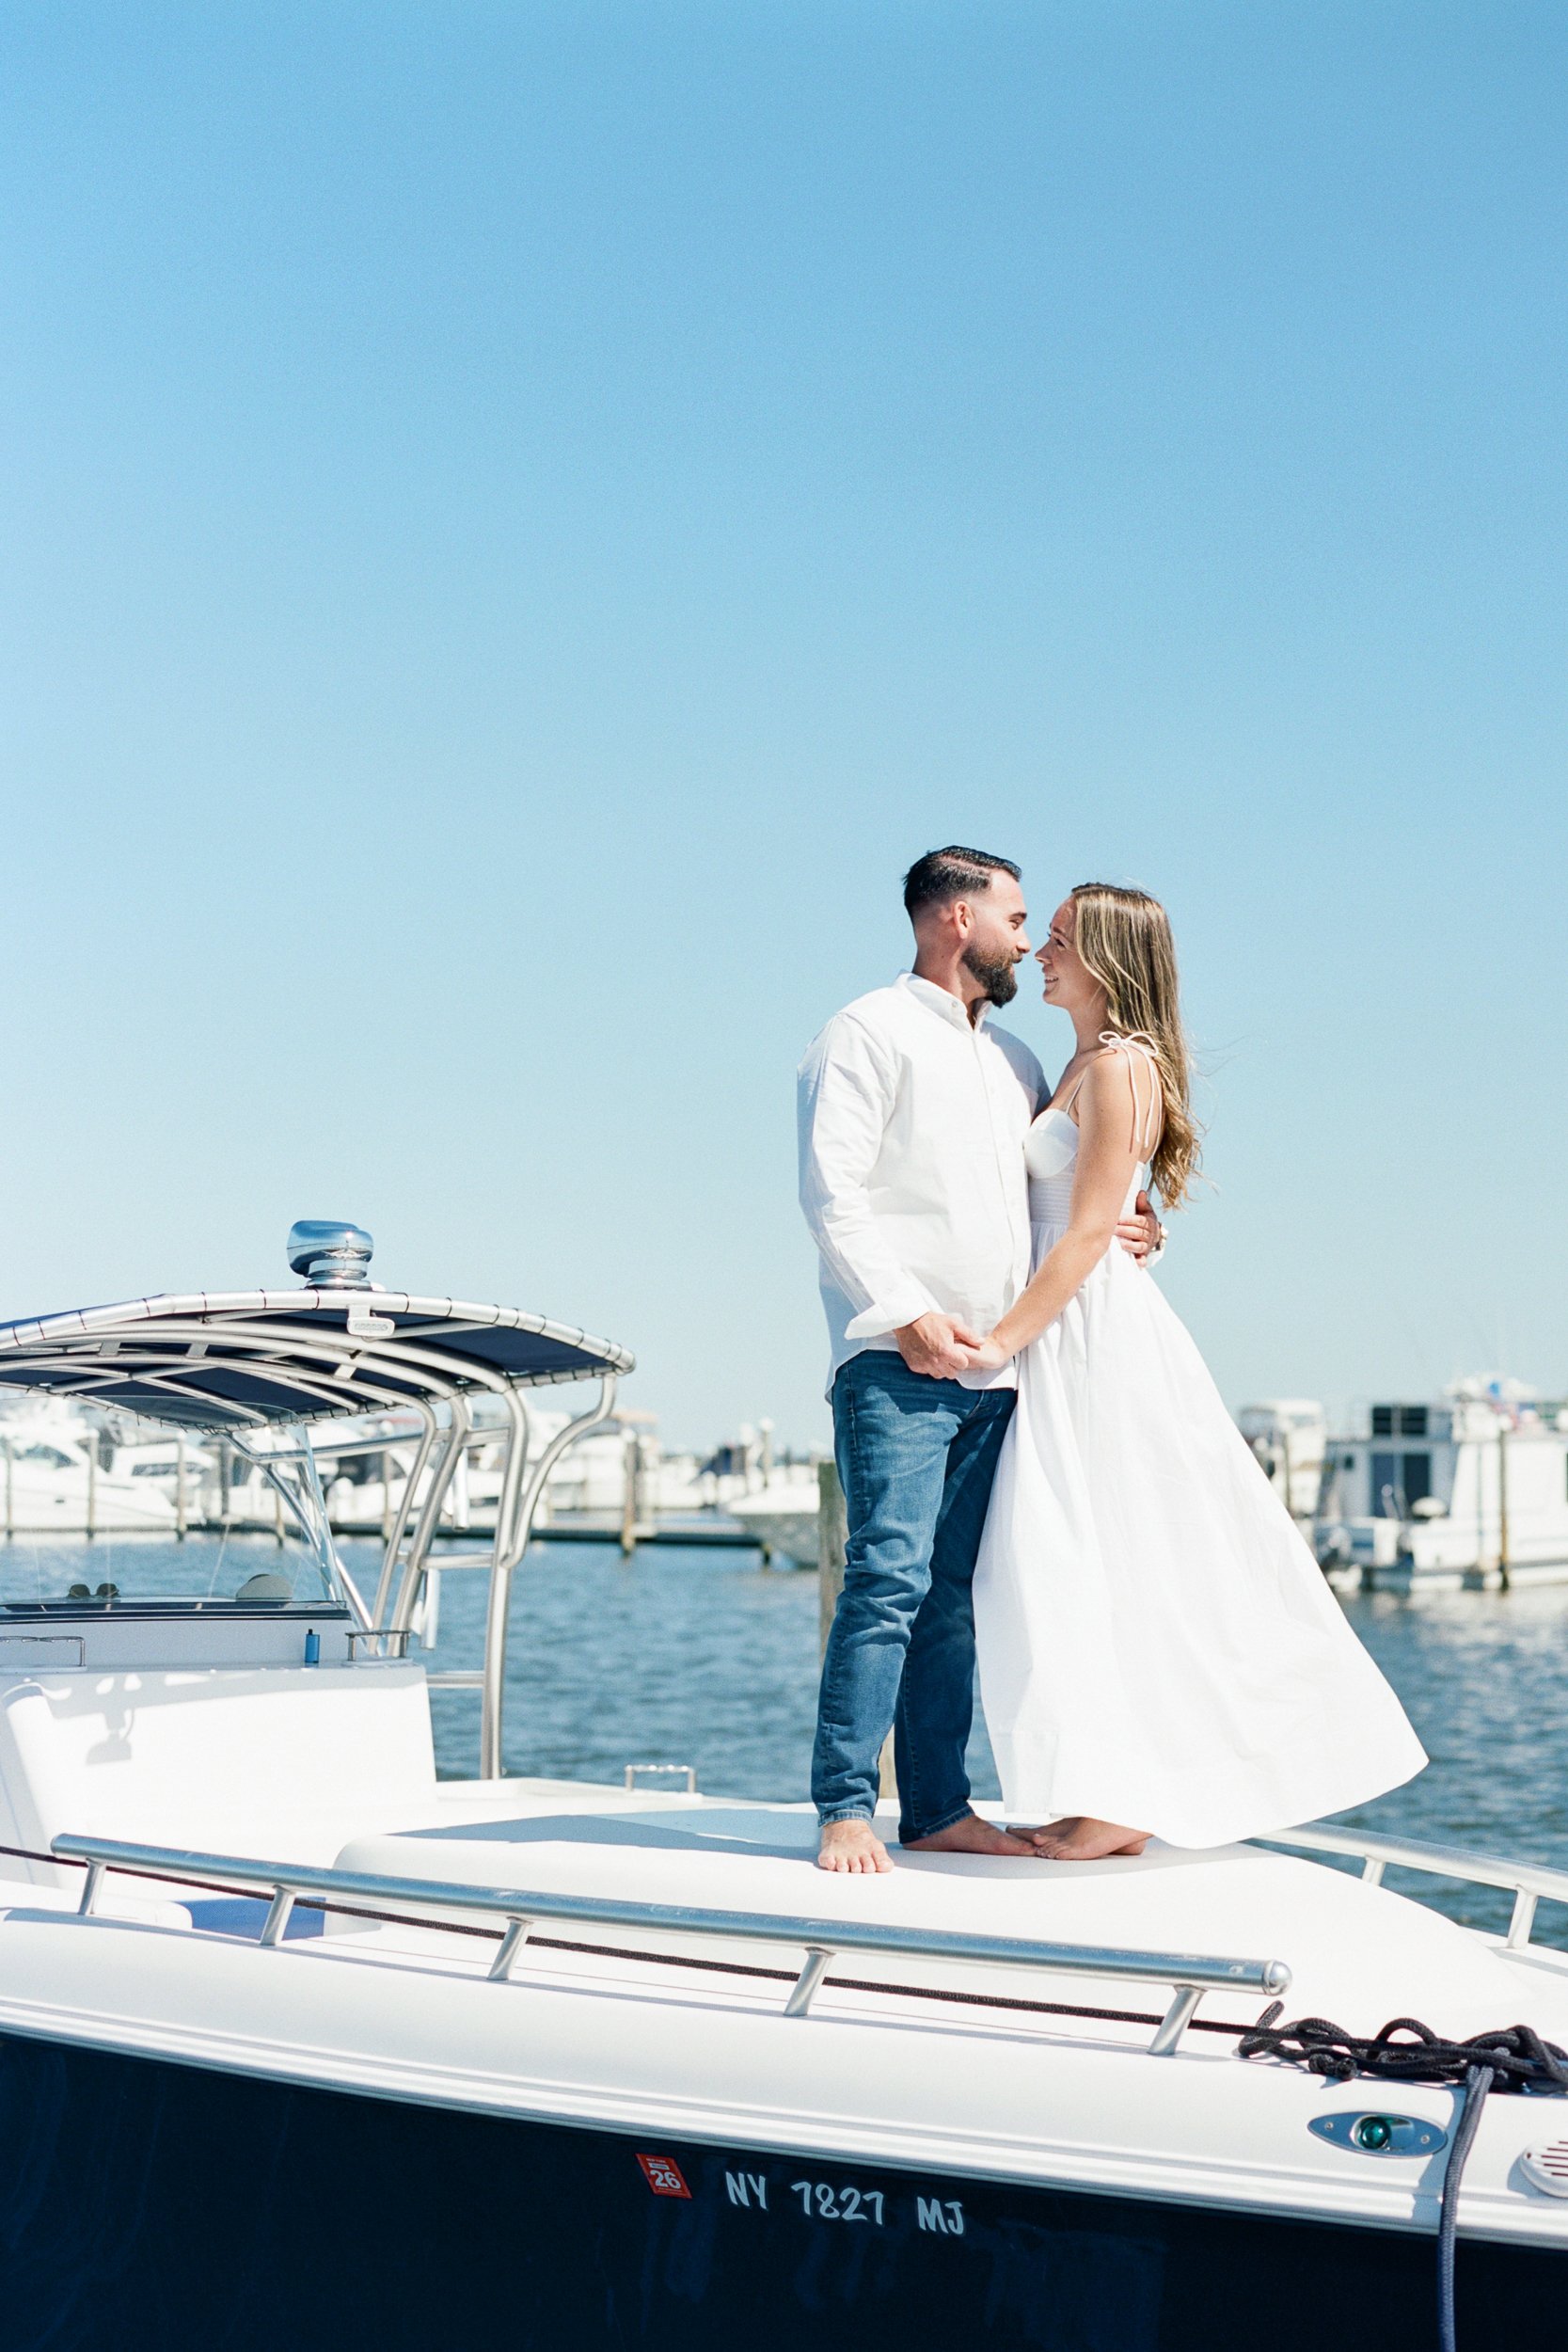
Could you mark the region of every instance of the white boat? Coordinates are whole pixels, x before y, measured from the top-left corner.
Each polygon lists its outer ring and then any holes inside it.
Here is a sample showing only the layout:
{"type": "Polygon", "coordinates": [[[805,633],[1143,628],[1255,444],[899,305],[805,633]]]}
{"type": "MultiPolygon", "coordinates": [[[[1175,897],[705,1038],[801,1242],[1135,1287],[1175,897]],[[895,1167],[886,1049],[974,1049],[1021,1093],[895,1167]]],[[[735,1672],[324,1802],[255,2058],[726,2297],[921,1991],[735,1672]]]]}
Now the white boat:
{"type": "MultiPolygon", "coordinates": [[[[1516,2024],[1568,2044],[1568,1956],[1532,1939],[1537,1900],[1568,1901],[1568,1874],[1307,1827],[1263,1845],[1069,1867],[911,1854],[885,1879],[827,1879],[813,1869],[807,1808],[501,1775],[507,1595],[550,1463],[606,1418],[625,1351],[534,1314],[369,1289],[356,1229],[312,1228],[292,1237],[304,1288],[144,1300],[0,1327],[0,1391],[34,1389],[132,1407],[244,1450],[284,1500],[288,1542],[259,1573],[253,1541],[196,1597],[161,1578],[171,1547],[145,1548],[141,1587],[103,1599],[0,1592],[0,2217],[7,2346],[130,2352],[190,2342],[260,2352],[288,2342],[417,2352],[483,2330],[523,2352],[886,2352],[981,2343],[1012,2352],[1320,2352],[1325,2332],[1429,2346],[1440,2211],[1455,2219],[1462,2352],[1547,2342],[1568,2289],[1568,2113],[1560,2098],[1484,2096],[1485,2079],[1327,2082],[1242,2039],[1280,1999],[1363,2036],[1412,2013],[1449,2038],[1516,2024]],[[499,1399],[513,1430],[498,1533],[467,1561],[489,1584],[477,1779],[436,1780],[425,1667],[406,1655],[439,1508],[481,1395],[499,1399]],[[392,1529],[375,1597],[356,1593],[336,1560],[309,1437],[354,1405],[421,1417],[425,1500],[392,1529]],[[1377,1882],[1395,1860],[1514,1890],[1508,1935],[1473,1932],[1377,1882]],[[598,1399],[535,1455],[524,1452],[525,1399],[540,1384],[594,1377],[598,1399]]],[[[1554,2059],[1526,2056],[1538,2086],[1555,2089],[1554,2059]]]]}
{"type": "Polygon", "coordinates": [[[1315,1400],[1278,1397],[1242,1407],[1237,1416],[1238,1424],[1253,1453],[1292,1516],[1301,1520],[1310,1519],[1318,1507],[1326,1438],[1326,1421],[1322,1404],[1315,1400]]]}
{"type": "Polygon", "coordinates": [[[737,1519],[768,1552],[801,1567],[816,1567],[818,1561],[819,1488],[816,1466],[781,1468],[758,1489],[733,1497],[723,1507],[728,1517],[737,1519]]]}
{"type": "Polygon", "coordinates": [[[1313,1540],[1319,1558],[1336,1581],[1406,1592],[1568,1581],[1568,1415],[1542,1405],[1522,1383],[1480,1376],[1454,1383],[1437,1402],[1373,1404],[1362,1430],[1328,1442],[1313,1540]]]}
{"type": "MultiPolygon", "coordinates": [[[[183,1524],[178,1441],[154,1439],[141,1446],[116,1446],[106,1434],[76,1413],[46,1400],[0,1422],[0,1510],[6,1537],[134,1533],[174,1535],[183,1524]]],[[[189,1490],[194,1497],[197,1473],[192,1470],[189,1490]]]]}
{"type": "MultiPolygon", "coordinates": [[[[666,1513],[699,1509],[706,1499],[697,1488],[694,1458],[664,1455],[652,1414],[621,1408],[610,1423],[577,1443],[556,1461],[546,1483],[537,1524],[566,1516],[617,1529],[630,1505],[636,1525],[666,1513]]],[[[330,1524],[341,1534],[385,1534],[401,1502],[404,1484],[416,1466],[420,1430],[417,1416],[405,1412],[347,1424],[318,1449],[330,1524]]],[[[443,1531],[493,1532],[503,1487],[509,1424],[489,1399],[476,1402],[475,1422],[440,1508],[443,1531]]],[[[528,1407],[530,1443],[536,1451],[549,1444],[571,1417],[557,1409],[528,1407]]],[[[235,1524],[244,1488],[230,1485],[226,1518],[235,1524]]],[[[261,1522],[269,1523],[274,1502],[257,1490],[261,1522]]],[[[428,1463],[419,1471],[420,1499],[429,1476],[428,1463]]]]}

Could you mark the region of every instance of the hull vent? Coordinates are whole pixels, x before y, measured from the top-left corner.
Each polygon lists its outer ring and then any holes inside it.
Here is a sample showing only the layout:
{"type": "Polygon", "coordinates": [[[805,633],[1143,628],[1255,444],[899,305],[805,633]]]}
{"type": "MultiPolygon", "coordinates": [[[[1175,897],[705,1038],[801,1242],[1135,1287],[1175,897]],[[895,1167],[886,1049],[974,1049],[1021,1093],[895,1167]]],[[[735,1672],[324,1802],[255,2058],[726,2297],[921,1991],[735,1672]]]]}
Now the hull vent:
{"type": "Polygon", "coordinates": [[[1568,2199],[1568,2138],[1526,2150],[1520,2159],[1521,2171],[1531,2187],[1542,2193],[1560,2199],[1568,2199]]]}

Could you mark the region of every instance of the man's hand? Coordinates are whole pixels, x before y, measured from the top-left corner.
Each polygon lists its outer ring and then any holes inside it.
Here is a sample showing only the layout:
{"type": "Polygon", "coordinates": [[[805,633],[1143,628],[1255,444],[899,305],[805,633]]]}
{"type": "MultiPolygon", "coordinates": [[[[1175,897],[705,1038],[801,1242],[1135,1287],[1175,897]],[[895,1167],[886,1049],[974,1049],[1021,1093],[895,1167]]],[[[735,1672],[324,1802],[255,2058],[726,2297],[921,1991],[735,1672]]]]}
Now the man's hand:
{"type": "Polygon", "coordinates": [[[1117,1225],[1117,1239],[1140,1265],[1145,1264],[1163,1238],[1163,1230],[1146,1191],[1140,1191],[1137,1197],[1134,1213],[1117,1225]]]}
{"type": "Polygon", "coordinates": [[[912,1372],[932,1378],[951,1378],[972,1367],[973,1351],[982,1344],[979,1336],[949,1315],[933,1310],[892,1333],[904,1361],[912,1372]]]}

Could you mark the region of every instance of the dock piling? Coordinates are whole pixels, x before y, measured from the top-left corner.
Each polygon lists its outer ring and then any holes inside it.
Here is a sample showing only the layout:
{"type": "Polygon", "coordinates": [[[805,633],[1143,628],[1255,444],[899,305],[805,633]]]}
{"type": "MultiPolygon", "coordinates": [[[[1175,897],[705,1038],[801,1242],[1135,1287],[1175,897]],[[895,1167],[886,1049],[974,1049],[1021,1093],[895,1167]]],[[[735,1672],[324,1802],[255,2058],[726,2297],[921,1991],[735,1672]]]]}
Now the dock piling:
{"type": "Polygon", "coordinates": [[[629,1558],[634,1555],[638,1544],[641,1475],[641,1442],[636,1429],[626,1429],[624,1438],[624,1479],[621,1525],[619,1541],[623,1557],[629,1558]]]}

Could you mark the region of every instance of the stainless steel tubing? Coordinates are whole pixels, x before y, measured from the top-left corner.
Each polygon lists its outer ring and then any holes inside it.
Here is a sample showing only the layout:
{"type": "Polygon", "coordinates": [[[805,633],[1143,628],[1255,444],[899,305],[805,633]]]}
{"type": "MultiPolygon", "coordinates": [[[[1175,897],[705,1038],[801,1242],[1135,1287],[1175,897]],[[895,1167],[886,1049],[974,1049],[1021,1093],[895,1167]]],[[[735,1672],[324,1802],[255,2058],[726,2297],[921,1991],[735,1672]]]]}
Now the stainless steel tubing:
{"type": "Polygon", "coordinates": [[[1363,1861],[1363,1881],[1378,1885],[1387,1867],[1405,1867],[1430,1875],[1504,1889],[1516,1898],[1506,1943],[1514,1949],[1528,1947],[1537,1901],[1543,1898],[1568,1905],[1568,1871],[1428,1843],[1314,1824],[1254,1838],[1252,1844],[1340,1854],[1363,1861]]]}
{"type": "MultiPolygon", "coordinates": [[[[375,1625],[385,1625],[391,1597],[395,1563],[406,1534],[420,1480],[423,1477],[438,1434],[434,1409],[423,1399],[417,1402],[424,1425],[383,1551],[383,1560],[372,1613],[375,1625]]],[[[384,1479],[388,1469],[384,1463],[384,1479]]]]}
{"type": "Polygon", "coordinates": [[[471,1409],[464,1393],[454,1391],[447,1401],[451,1418],[439,1455],[432,1469],[428,1489],[407,1550],[389,1622],[401,1628],[410,1627],[421,1573],[471,1422],[471,1409]]]}
{"type": "MultiPolygon", "coordinates": [[[[833,1957],[844,1951],[1169,1985],[1177,1994],[1149,2049],[1162,2056],[1173,2050],[1205,1990],[1282,1995],[1292,1981],[1290,1966],[1279,1961],[1069,1945],[845,1920],[713,1910],[496,1886],[470,1886],[251,1860],[65,1834],[52,1842],[56,1858],[186,1884],[214,1881],[269,1889],[276,1904],[284,1894],[334,1903],[496,1917],[513,1926],[539,1920],[805,1947],[808,1959],[791,1993],[787,2015],[803,2014],[833,1957]]],[[[512,1938],[507,1964],[524,1938],[512,1938]]]]}
{"type": "Polygon", "coordinates": [[[500,1533],[501,1519],[498,1511],[497,1556],[488,1597],[482,1703],[480,1778],[501,1778],[504,1681],[511,1579],[526,1549],[534,1517],[549,1471],[569,1447],[610,1418],[617,1385],[617,1375],[609,1371],[602,1375],[596,1406],[568,1422],[541,1452],[523,1483],[503,1549],[500,1533]]]}

